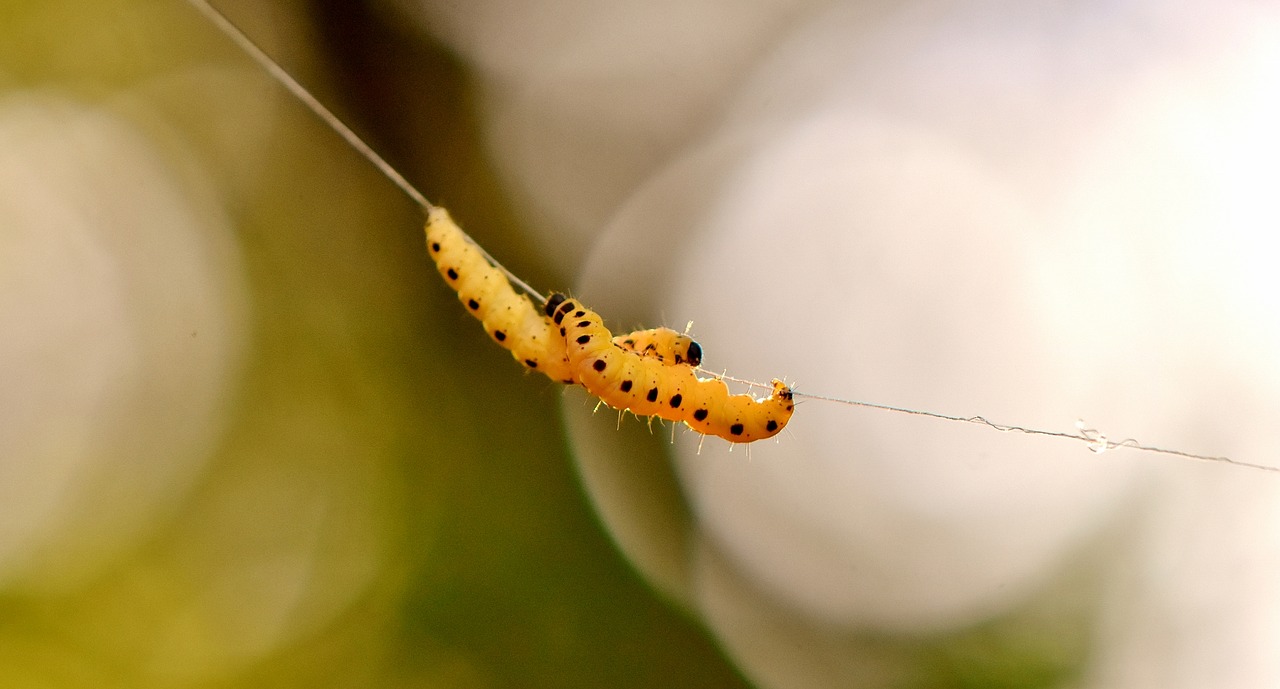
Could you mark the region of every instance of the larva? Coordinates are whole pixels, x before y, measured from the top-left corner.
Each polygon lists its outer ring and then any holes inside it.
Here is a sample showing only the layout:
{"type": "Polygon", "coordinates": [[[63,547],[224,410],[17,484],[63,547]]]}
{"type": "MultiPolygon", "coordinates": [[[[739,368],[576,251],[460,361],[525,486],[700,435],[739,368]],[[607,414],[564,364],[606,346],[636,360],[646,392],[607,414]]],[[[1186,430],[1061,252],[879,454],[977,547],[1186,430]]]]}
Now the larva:
{"type": "Polygon", "coordinates": [[[702,347],[688,335],[663,327],[650,329],[637,331],[624,335],[615,336],[612,341],[623,349],[647,356],[653,356],[667,365],[686,364],[695,367],[700,366],[702,355],[702,347]]]}
{"type": "Polygon", "coordinates": [[[428,250],[440,273],[470,313],[480,320],[492,339],[511,352],[514,358],[529,369],[542,372],[554,380],[568,384],[577,382],[567,358],[563,338],[556,327],[535,306],[528,296],[516,292],[503,272],[491,264],[455,223],[444,209],[437,206],[428,210],[425,230],[428,250]]]}
{"type": "Polygon", "coordinates": [[[698,379],[689,365],[665,365],[655,357],[646,357],[618,345],[598,314],[563,295],[555,294],[546,301],[545,310],[563,335],[570,364],[579,383],[610,407],[631,411],[638,416],[657,416],[664,419],[683,422],[695,431],[720,437],[731,442],[749,442],[774,436],[786,426],[794,410],[792,391],[783,383],[775,378],[770,396],[757,400],[746,394],[730,395],[722,379],[698,379]]]}

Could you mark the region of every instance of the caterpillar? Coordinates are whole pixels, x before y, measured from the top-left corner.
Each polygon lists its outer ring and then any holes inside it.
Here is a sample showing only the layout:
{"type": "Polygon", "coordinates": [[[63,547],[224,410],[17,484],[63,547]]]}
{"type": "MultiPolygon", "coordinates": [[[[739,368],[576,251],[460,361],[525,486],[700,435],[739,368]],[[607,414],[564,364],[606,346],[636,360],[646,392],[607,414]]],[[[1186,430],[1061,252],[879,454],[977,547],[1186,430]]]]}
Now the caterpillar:
{"type": "Polygon", "coordinates": [[[685,364],[695,367],[700,365],[702,357],[701,345],[687,335],[664,327],[650,329],[637,331],[612,338],[613,342],[625,350],[636,352],[642,355],[651,356],[668,365],[685,364]]]}
{"type": "Polygon", "coordinates": [[[745,443],[774,436],[786,426],[794,410],[793,393],[781,380],[773,379],[771,395],[758,400],[746,394],[730,395],[724,381],[717,378],[699,379],[689,365],[666,365],[656,357],[646,356],[618,345],[598,314],[561,294],[554,294],[545,302],[544,311],[558,327],[564,339],[569,362],[579,383],[609,407],[630,411],[638,416],[652,416],[682,422],[699,433],[717,436],[734,443],[745,443]]]}
{"type": "Polygon", "coordinates": [[[722,379],[698,379],[692,368],[701,362],[701,347],[689,337],[668,328],[642,330],[615,338],[595,313],[560,294],[552,294],[539,313],[528,296],[516,292],[505,274],[485,257],[441,207],[430,208],[425,228],[428,250],[441,275],[493,339],[525,366],[566,384],[580,384],[610,407],[684,423],[694,430],[735,442],[748,442],[773,436],[787,424],[794,409],[791,390],[776,379],[770,397],[758,401],[747,395],[730,395],[722,379]],[[568,326],[562,323],[571,311],[573,315],[568,326]]]}

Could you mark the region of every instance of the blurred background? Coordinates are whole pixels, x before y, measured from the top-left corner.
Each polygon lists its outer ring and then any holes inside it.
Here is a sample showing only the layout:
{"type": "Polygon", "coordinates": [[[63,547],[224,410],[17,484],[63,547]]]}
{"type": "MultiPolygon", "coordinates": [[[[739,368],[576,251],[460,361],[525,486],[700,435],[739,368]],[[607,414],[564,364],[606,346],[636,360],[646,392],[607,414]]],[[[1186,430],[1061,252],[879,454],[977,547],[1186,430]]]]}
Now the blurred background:
{"type": "MultiPolygon", "coordinates": [[[[1268,473],[1053,441],[806,400],[781,439],[739,448],[595,409],[586,396],[524,373],[455,302],[423,252],[420,211],[183,0],[14,1],[0,10],[0,687],[1121,687],[1280,688],[1280,481],[1268,473]]],[[[796,389],[1070,432],[1076,419],[1120,439],[1280,466],[1280,285],[1276,277],[1280,220],[1280,7],[1263,2],[850,2],[802,0],[598,3],[579,0],[315,2],[225,0],[216,4],[509,268],[540,289],[571,289],[622,329],[692,322],[710,368],[758,380],[784,376],[796,389]]]]}

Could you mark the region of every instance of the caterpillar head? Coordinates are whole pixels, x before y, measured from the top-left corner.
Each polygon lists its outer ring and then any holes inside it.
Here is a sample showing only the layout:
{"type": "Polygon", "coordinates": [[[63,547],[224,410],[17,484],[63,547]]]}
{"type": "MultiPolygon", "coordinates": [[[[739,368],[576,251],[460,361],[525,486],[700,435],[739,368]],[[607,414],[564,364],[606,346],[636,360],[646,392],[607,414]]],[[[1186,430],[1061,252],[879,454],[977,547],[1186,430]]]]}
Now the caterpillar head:
{"type": "Polygon", "coordinates": [[[685,361],[691,366],[696,367],[700,366],[702,358],[702,349],[698,342],[690,340],[685,357],[685,361]]]}
{"type": "Polygon", "coordinates": [[[778,379],[771,380],[772,386],[771,399],[784,400],[788,402],[788,408],[791,408],[791,402],[793,399],[793,392],[791,388],[782,381],[778,379]]]}
{"type": "Polygon", "coordinates": [[[544,312],[549,317],[554,317],[556,311],[567,298],[564,294],[558,293],[553,293],[548,298],[544,305],[544,312]]]}
{"type": "Polygon", "coordinates": [[[680,333],[669,328],[659,327],[617,336],[613,339],[614,343],[623,349],[656,358],[668,365],[688,365],[694,367],[700,366],[703,352],[700,345],[686,334],[680,333]]]}

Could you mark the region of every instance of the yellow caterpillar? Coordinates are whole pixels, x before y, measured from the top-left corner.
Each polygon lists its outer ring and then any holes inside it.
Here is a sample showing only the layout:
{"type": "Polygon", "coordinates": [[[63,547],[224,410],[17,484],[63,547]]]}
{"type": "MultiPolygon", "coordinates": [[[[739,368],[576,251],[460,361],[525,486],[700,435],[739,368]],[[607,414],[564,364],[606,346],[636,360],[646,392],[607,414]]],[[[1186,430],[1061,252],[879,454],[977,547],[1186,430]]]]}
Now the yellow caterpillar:
{"type": "Polygon", "coordinates": [[[429,253],[442,276],[494,340],[525,366],[566,384],[580,384],[612,408],[629,410],[639,416],[653,416],[686,423],[691,429],[735,442],[748,442],[773,436],[787,424],[794,408],[790,389],[775,379],[771,396],[758,401],[747,395],[731,395],[721,379],[698,379],[692,367],[701,362],[701,347],[687,336],[666,328],[644,330],[614,338],[597,315],[560,294],[552,295],[540,313],[528,296],[516,292],[505,274],[485,257],[442,208],[433,207],[428,213],[425,231],[429,253]],[[568,324],[562,323],[572,311],[568,324]]]}
{"type": "Polygon", "coordinates": [[[757,400],[748,395],[730,395],[722,379],[697,379],[692,366],[666,365],[655,357],[647,357],[617,345],[599,315],[563,295],[552,294],[544,308],[564,338],[569,361],[579,383],[610,407],[630,411],[638,416],[657,416],[664,419],[683,422],[695,431],[720,437],[731,442],[749,442],[774,436],[786,426],[795,408],[791,389],[779,380],[772,380],[773,388],[769,397],[757,400]]]}

